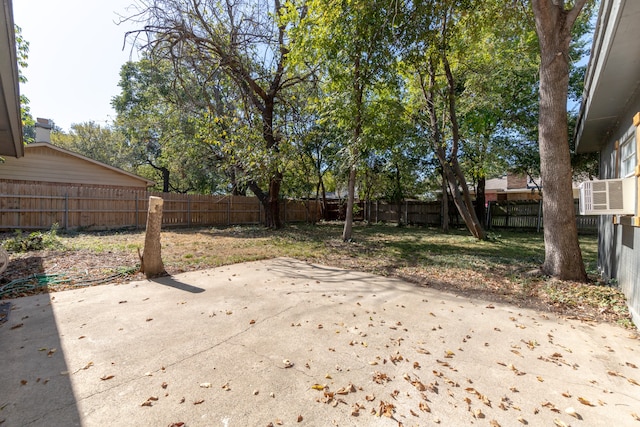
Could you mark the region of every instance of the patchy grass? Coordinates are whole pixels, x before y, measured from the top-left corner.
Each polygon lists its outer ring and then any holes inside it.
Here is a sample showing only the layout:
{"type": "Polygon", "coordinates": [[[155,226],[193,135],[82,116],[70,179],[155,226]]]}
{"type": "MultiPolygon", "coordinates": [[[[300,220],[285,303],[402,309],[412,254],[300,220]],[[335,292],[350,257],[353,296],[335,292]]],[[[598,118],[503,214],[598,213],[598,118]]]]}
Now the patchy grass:
{"type": "MultiPolygon", "coordinates": [[[[275,232],[261,227],[241,227],[162,230],[163,259],[167,270],[170,274],[236,263],[284,256],[383,275],[399,277],[417,284],[470,296],[556,312],[582,319],[616,322],[631,328],[630,316],[623,295],[614,287],[598,282],[594,272],[597,259],[597,240],[595,236],[581,236],[581,246],[587,270],[591,272],[592,284],[561,282],[536,273],[545,256],[542,233],[502,231],[492,234],[490,241],[477,241],[464,230],[456,230],[444,235],[438,229],[417,227],[398,227],[391,225],[355,226],[351,242],[342,242],[342,224],[329,223],[316,225],[291,225],[275,232]]],[[[70,268],[75,264],[83,266],[96,264],[109,265],[112,260],[133,265],[138,261],[137,251],[144,246],[144,232],[75,233],[59,236],[66,250],[46,254],[47,264],[66,265],[70,268]]]]}

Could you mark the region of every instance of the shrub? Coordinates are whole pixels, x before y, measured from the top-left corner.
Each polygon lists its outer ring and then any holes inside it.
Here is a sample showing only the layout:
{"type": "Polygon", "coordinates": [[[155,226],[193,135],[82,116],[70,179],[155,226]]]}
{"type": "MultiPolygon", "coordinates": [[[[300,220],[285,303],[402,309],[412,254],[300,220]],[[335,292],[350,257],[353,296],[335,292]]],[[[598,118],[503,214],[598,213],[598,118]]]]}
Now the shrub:
{"type": "Polygon", "coordinates": [[[62,243],[57,235],[58,225],[54,224],[48,232],[33,232],[27,235],[23,234],[22,230],[17,230],[14,237],[8,239],[1,244],[8,252],[24,252],[47,249],[53,249],[61,247],[62,243]]]}

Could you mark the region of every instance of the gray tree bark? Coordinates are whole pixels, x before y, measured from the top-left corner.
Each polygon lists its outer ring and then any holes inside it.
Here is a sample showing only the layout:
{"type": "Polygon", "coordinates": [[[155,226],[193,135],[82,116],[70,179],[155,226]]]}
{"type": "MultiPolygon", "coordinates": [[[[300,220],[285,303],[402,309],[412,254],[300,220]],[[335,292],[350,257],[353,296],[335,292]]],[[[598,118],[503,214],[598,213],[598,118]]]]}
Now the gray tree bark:
{"type": "Polygon", "coordinates": [[[141,257],[141,266],[140,271],[144,273],[147,278],[151,278],[166,275],[161,255],[161,245],[160,238],[163,210],[163,198],[152,196],[149,199],[149,205],[146,228],[144,251],[141,257]]]}
{"type": "Polygon", "coordinates": [[[540,73],[540,84],[539,139],[541,176],[543,183],[543,202],[545,258],[542,268],[544,273],[565,280],[586,281],[587,278],[578,239],[572,188],[572,176],[568,138],[567,109],[566,110],[569,79],[569,52],[572,26],[587,0],[576,0],[573,7],[565,8],[565,2],[560,0],[533,0],[532,3],[541,54],[540,73]]]}

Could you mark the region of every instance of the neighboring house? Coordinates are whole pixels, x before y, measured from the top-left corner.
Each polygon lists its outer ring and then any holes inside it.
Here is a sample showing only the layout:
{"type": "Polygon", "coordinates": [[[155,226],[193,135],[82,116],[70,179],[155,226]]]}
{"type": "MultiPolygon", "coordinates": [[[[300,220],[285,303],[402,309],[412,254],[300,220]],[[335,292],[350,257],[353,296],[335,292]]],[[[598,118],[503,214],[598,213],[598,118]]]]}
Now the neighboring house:
{"type": "Polygon", "coordinates": [[[155,183],[147,179],[91,159],[68,150],[58,147],[46,142],[27,144],[24,148],[24,157],[19,159],[13,158],[6,158],[4,163],[0,164],[0,182],[28,183],[33,184],[53,183],[61,185],[140,189],[144,190],[155,183]]]}
{"type": "Polygon", "coordinates": [[[0,6],[0,49],[1,53],[0,58],[0,156],[23,157],[22,123],[21,121],[19,87],[15,34],[12,4],[12,0],[2,0],[0,6]]]}
{"type": "Polygon", "coordinates": [[[640,29],[640,0],[602,0],[586,77],[583,98],[576,133],[576,150],[580,153],[596,151],[600,153],[600,179],[628,178],[633,186],[633,191],[624,194],[625,205],[632,204],[630,215],[600,215],[598,247],[598,266],[604,277],[616,280],[627,298],[635,324],[640,326],[640,202],[638,181],[640,177],[640,29]]]}
{"type": "Polygon", "coordinates": [[[0,164],[0,182],[6,182],[32,184],[52,184],[69,186],[138,189],[144,190],[155,183],[147,179],[54,145],[50,144],[50,132],[52,128],[50,120],[38,118],[35,124],[36,130],[36,143],[25,145],[23,158],[7,158],[4,163],[0,164]]]}
{"type": "MultiPolygon", "coordinates": [[[[487,179],[485,183],[485,198],[486,202],[499,201],[503,201],[540,200],[539,180],[535,182],[530,178],[523,175],[508,174],[498,178],[487,179]]],[[[470,188],[471,195],[475,198],[475,189],[470,188]]]]}

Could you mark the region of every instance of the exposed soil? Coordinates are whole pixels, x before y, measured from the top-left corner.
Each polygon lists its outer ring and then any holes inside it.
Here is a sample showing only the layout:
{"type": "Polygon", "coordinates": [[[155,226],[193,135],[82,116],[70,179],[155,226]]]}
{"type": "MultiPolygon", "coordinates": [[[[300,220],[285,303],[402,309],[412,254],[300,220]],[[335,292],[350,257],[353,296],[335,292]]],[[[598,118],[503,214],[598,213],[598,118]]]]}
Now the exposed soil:
{"type": "MultiPolygon", "coordinates": [[[[525,271],[519,271],[517,266],[508,266],[485,268],[444,268],[440,266],[400,263],[396,260],[371,255],[372,248],[330,239],[323,242],[325,250],[314,253],[290,254],[273,247],[272,241],[262,235],[249,236],[244,232],[237,236],[228,231],[212,236],[211,231],[187,231],[163,232],[162,238],[164,263],[168,274],[211,268],[230,263],[284,256],[290,256],[307,261],[402,278],[415,284],[493,302],[501,302],[556,313],[567,317],[590,321],[618,323],[623,326],[633,328],[622,294],[614,288],[595,282],[589,285],[557,281],[525,271]]],[[[139,262],[137,248],[142,246],[145,236],[140,232],[125,234],[105,234],[99,238],[117,245],[96,250],[84,249],[44,250],[11,254],[7,270],[0,279],[0,298],[11,298],[35,293],[57,291],[71,288],[144,279],[144,275],[138,272],[139,262]],[[6,285],[14,280],[25,284],[11,292],[6,292],[6,285]]]]}

